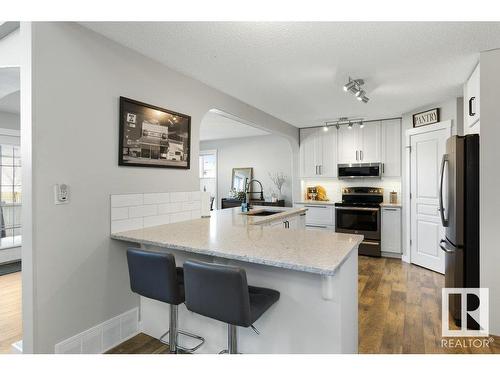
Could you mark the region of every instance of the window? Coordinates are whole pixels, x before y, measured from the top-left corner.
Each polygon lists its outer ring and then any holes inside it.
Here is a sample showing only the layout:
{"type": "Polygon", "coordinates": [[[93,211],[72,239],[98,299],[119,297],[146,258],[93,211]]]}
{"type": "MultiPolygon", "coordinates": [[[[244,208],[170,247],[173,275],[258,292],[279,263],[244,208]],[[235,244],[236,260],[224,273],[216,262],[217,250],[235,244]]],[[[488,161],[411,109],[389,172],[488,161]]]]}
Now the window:
{"type": "Polygon", "coordinates": [[[200,157],[200,178],[216,178],[216,154],[201,154],[200,157]]]}
{"type": "MultiPolygon", "coordinates": [[[[20,146],[6,143],[0,143],[0,248],[12,247],[21,245],[21,163],[20,146]]],[[[2,136],[2,138],[18,138],[19,137],[10,137],[2,136]]]]}

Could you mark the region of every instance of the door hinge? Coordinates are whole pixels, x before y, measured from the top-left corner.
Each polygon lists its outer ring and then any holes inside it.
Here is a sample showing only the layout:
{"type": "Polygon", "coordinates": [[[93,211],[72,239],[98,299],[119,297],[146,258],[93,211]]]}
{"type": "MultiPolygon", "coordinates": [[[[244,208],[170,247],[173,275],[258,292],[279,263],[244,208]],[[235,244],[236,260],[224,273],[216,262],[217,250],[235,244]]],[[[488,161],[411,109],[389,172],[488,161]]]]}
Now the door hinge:
{"type": "Polygon", "coordinates": [[[412,198],[412,194],[411,191],[409,195],[411,201],[412,198]]]}

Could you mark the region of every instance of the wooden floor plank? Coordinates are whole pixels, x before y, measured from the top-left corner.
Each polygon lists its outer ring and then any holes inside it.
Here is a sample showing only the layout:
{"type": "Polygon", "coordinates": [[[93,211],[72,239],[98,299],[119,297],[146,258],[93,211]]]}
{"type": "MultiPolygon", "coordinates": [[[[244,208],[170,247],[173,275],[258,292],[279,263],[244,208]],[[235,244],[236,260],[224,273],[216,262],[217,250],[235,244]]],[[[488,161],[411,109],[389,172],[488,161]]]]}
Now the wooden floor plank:
{"type": "Polygon", "coordinates": [[[0,354],[10,353],[12,344],[22,339],[22,306],[21,271],[9,274],[0,276],[0,354]]]}

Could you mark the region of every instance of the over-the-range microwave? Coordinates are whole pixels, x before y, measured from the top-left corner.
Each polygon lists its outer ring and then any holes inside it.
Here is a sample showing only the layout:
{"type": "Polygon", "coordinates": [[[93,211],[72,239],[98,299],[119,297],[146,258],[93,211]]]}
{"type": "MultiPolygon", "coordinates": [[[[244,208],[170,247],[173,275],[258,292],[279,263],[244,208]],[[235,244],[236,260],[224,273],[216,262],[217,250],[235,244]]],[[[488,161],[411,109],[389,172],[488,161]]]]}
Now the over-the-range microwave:
{"type": "Polygon", "coordinates": [[[369,178],[381,178],[383,171],[383,164],[379,162],[380,163],[365,163],[343,164],[338,164],[338,179],[346,179],[369,178]]]}

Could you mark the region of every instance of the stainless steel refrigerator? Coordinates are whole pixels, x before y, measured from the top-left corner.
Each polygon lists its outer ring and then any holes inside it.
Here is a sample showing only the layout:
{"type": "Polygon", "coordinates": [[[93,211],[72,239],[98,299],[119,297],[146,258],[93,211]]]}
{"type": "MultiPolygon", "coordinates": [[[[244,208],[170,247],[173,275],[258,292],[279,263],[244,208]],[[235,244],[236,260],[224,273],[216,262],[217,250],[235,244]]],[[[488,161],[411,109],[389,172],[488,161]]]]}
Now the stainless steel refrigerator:
{"type": "MultiPolygon", "coordinates": [[[[448,138],[446,146],[446,152],[443,156],[441,167],[440,202],[440,212],[442,224],[445,229],[445,238],[441,239],[440,246],[445,253],[445,286],[449,288],[479,288],[479,134],[462,136],[455,136],[448,138]]],[[[450,313],[457,325],[461,326],[461,314],[460,297],[451,295],[450,304],[450,313]]],[[[471,296],[467,302],[467,309],[471,310],[480,303],[471,296]]],[[[466,324],[471,329],[477,329],[475,321],[471,319],[466,324]]]]}

